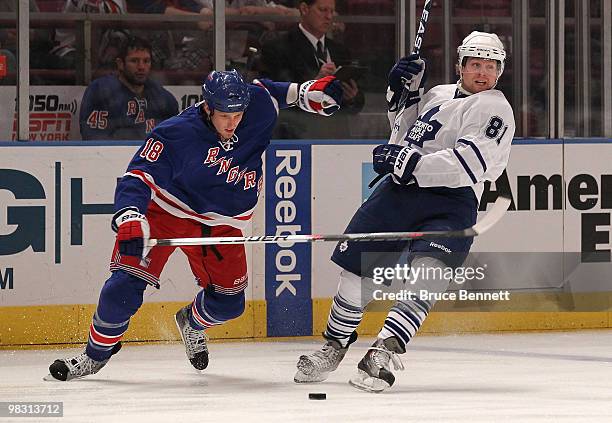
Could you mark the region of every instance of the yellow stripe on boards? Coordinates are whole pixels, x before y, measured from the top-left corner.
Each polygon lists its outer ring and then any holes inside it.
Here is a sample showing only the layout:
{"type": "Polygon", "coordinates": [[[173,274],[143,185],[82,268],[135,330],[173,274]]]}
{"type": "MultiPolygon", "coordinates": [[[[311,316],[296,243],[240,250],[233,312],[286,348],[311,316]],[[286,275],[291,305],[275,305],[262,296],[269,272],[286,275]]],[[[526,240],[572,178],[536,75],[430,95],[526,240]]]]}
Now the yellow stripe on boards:
{"type": "MultiPolygon", "coordinates": [[[[578,294],[556,293],[542,293],[534,294],[512,293],[509,301],[499,302],[462,302],[453,304],[444,301],[438,302],[422,326],[420,333],[441,334],[449,333],[544,330],[560,330],[612,328],[612,293],[582,293],[578,294]]],[[[379,302],[370,304],[357,331],[359,335],[375,336],[383,325],[388,311],[394,303],[391,302],[379,302]]],[[[320,335],[325,329],[332,299],[320,298],[313,300],[313,335],[320,335]]]]}
{"type": "MultiPolygon", "coordinates": [[[[45,306],[28,306],[0,307],[0,347],[6,347],[23,345],[82,344],[86,342],[90,323],[95,309],[95,305],[47,305],[45,306]]],[[[180,339],[174,320],[174,313],[188,302],[145,303],[131,321],[130,326],[123,340],[128,341],[175,341],[180,339]]],[[[210,328],[207,332],[212,339],[237,338],[259,338],[267,336],[266,321],[266,305],[264,300],[246,301],[246,308],[242,316],[217,327],[210,328]]]]}
{"type": "MultiPolygon", "coordinates": [[[[608,293],[562,294],[512,294],[511,302],[495,302],[467,303],[459,305],[439,302],[422,327],[421,334],[437,334],[474,332],[562,330],[612,328],[612,295],[608,293]]],[[[4,349],[29,347],[38,348],[50,346],[85,344],[95,305],[48,305],[44,306],[22,306],[0,307],[0,348],[4,349]]],[[[124,338],[126,342],[151,342],[178,341],[180,338],[174,322],[174,313],[188,302],[166,302],[162,303],[145,303],[131,321],[130,327],[124,338]]],[[[247,301],[245,313],[239,318],[208,330],[211,339],[251,339],[260,340],[267,336],[266,300],[247,301]]],[[[373,311],[366,312],[358,331],[359,335],[375,336],[382,326],[388,309],[393,304],[389,302],[384,304],[378,303],[373,311]]],[[[313,299],[313,336],[319,336],[324,331],[332,301],[331,297],[313,299]]]]}

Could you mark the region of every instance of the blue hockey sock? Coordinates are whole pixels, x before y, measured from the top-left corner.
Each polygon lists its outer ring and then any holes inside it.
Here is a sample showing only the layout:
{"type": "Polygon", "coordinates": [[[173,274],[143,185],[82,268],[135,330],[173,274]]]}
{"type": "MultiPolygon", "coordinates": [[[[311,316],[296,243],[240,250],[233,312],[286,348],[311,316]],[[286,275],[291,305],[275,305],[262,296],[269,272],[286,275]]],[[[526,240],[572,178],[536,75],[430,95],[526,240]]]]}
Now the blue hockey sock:
{"type": "Polygon", "coordinates": [[[196,296],[192,304],[190,320],[190,326],[195,329],[199,330],[203,330],[213,326],[219,325],[227,321],[238,317],[243,313],[245,306],[245,298],[244,291],[238,294],[228,295],[214,292],[214,291],[202,289],[196,296]]]}
{"type": "Polygon", "coordinates": [[[113,353],[113,349],[127,330],[131,316],[137,311],[142,304],[144,291],[148,285],[142,280],[122,271],[115,271],[105,283],[101,291],[98,305],[90,326],[86,354],[91,358],[97,361],[107,360],[113,353]]]}

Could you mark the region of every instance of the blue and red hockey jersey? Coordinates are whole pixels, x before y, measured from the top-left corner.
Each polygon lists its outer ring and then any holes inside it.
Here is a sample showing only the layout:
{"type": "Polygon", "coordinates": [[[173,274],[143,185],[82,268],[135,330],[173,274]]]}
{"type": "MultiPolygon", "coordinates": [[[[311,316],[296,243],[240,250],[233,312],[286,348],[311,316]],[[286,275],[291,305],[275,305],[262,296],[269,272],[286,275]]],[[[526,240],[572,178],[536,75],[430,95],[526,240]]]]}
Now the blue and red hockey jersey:
{"type": "Polygon", "coordinates": [[[139,97],[129,89],[114,75],[110,75],[94,80],[88,87],[83,96],[79,117],[81,136],[84,140],[141,140],[150,133],[156,125],[178,113],[178,104],[174,96],[155,81],[147,80],[144,87],[143,97],[139,97]]]}
{"type": "Polygon", "coordinates": [[[115,197],[116,210],[131,206],[137,207],[141,213],[146,213],[149,201],[153,201],[170,214],[178,217],[191,219],[211,226],[228,225],[242,229],[248,224],[256,205],[263,182],[262,155],[269,143],[279,110],[288,107],[287,98],[290,83],[261,80],[259,85],[249,84],[251,100],[233,136],[233,147],[228,152],[224,149],[214,128],[206,122],[206,116],[199,104],[189,107],[180,114],[163,122],[155,128],[144,144],[133,157],[124,176],[117,186],[115,197]]]}

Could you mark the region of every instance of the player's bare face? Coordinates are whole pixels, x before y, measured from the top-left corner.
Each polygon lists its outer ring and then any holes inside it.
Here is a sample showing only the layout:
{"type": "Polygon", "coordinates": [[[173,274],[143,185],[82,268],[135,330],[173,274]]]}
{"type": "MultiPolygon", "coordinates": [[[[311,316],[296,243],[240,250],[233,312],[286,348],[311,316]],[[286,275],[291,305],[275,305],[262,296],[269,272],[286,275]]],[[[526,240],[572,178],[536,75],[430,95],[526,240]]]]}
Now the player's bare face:
{"type": "Polygon", "coordinates": [[[494,60],[468,57],[465,66],[462,67],[462,84],[463,88],[472,93],[478,93],[492,88],[495,84],[498,73],[498,62],[494,60]]]}
{"type": "Polygon", "coordinates": [[[317,0],[312,5],[308,5],[302,2],[300,7],[302,19],[301,20],[303,27],[318,38],[319,38],[326,34],[331,29],[335,12],[335,0],[317,0]]]}
{"type": "Polygon", "coordinates": [[[149,76],[151,69],[151,53],[147,50],[129,50],[129,51],[124,60],[118,59],[118,67],[120,75],[131,85],[135,86],[144,85],[149,76]]]}
{"type": "Polygon", "coordinates": [[[221,112],[217,110],[213,113],[211,117],[211,121],[213,125],[221,137],[225,139],[230,139],[233,135],[237,127],[243,118],[244,112],[221,112]]]}

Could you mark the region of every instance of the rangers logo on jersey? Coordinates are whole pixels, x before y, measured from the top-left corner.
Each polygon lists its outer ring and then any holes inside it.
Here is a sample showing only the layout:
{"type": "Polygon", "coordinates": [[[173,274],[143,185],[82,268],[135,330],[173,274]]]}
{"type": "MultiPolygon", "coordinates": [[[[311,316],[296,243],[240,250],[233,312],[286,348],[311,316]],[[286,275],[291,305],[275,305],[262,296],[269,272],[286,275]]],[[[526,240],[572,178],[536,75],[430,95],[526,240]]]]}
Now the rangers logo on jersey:
{"type": "Polygon", "coordinates": [[[232,183],[235,185],[244,179],[244,190],[250,189],[255,187],[258,185],[256,179],[256,171],[249,171],[248,173],[246,168],[241,170],[238,165],[231,167],[233,157],[223,156],[219,157],[220,147],[212,147],[208,150],[206,158],[203,163],[211,167],[219,166],[216,175],[226,174],[227,172],[226,183],[232,183]]]}
{"type": "Polygon", "coordinates": [[[146,124],[145,133],[149,133],[154,129],[155,125],[155,119],[151,118],[146,120],[146,124]]]}
{"type": "Polygon", "coordinates": [[[145,122],[145,112],[147,108],[147,100],[145,99],[138,98],[128,101],[127,106],[127,116],[135,116],[134,123],[141,123],[145,122]]]}

